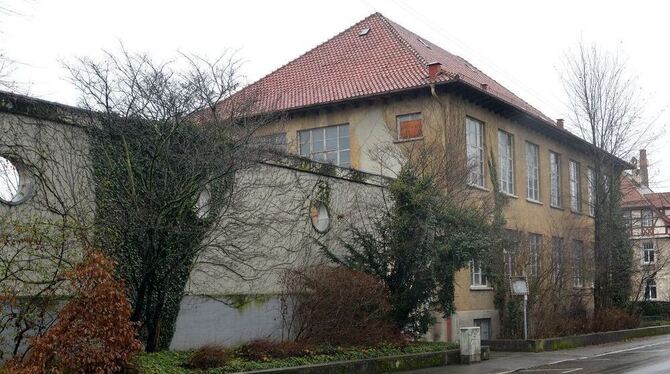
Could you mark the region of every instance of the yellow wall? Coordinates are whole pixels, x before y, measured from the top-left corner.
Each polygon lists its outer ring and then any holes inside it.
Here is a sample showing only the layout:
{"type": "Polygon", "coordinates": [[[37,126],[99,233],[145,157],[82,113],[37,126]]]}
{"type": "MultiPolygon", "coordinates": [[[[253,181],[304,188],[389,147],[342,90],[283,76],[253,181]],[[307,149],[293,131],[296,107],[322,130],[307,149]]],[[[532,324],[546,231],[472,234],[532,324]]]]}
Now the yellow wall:
{"type": "MultiPolygon", "coordinates": [[[[515,197],[510,197],[505,213],[509,228],[543,235],[544,263],[548,258],[551,236],[563,236],[565,230],[572,230],[572,237],[581,237],[585,243],[590,242],[592,220],[588,215],[588,190],[586,173],[589,165],[585,156],[569,145],[546,136],[538,130],[503,117],[452,94],[444,93],[436,97],[427,92],[423,95],[377,101],[368,104],[350,105],[310,112],[288,118],[267,129],[268,133],[286,132],[290,151],[297,154],[297,131],[312,128],[346,123],[350,124],[351,154],[352,167],[371,172],[380,172],[379,164],[370,154],[380,147],[404,146],[407,142],[397,142],[395,116],[421,111],[424,122],[423,128],[424,140],[414,141],[437,143],[446,145],[454,143],[450,136],[457,136],[462,147],[465,141],[465,133],[453,129],[464,129],[466,115],[484,122],[485,134],[486,158],[492,150],[495,158],[498,154],[497,133],[499,129],[514,134],[514,171],[515,197]],[[540,204],[526,200],[526,170],[525,141],[538,144],[540,153],[540,204]],[[549,207],[550,186],[549,169],[549,150],[561,154],[561,175],[562,209],[549,207]],[[570,206],[568,160],[578,161],[581,166],[582,213],[571,213],[570,206]]],[[[456,306],[458,311],[493,309],[493,292],[489,290],[470,290],[470,279],[469,270],[463,270],[456,275],[456,306]]],[[[485,187],[490,191],[492,184],[488,179],[485,187]]],[[[486,169],[485,176],[489,175],[486,169]]]]}

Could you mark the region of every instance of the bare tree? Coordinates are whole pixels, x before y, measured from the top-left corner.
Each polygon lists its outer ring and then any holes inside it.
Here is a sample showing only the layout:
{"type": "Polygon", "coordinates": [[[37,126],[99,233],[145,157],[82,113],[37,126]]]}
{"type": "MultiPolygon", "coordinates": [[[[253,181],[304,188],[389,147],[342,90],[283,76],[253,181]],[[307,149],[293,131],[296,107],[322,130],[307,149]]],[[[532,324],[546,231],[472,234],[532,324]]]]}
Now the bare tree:
{"type": "Polygon", "coordinates": [[[619,207],[621,194],[619,190],[619,177],[623,169],[627,167],[621,160],[627,159],[646,138],[650,125],[644,121],[644,110],[636,82],[627,69],[625,61],[619,54],[607,52],[597,46],[580,43],[575,51],[567,56],[565,65],[564,86],[570,101],[571,118],[583,138],[591,143],[588,153],[593,169],[591,184],[594,195],[592,202],[594,214],[594,298],[596,311],[625,303],[630,295],[630,283],[632,252],[619,207]]]}

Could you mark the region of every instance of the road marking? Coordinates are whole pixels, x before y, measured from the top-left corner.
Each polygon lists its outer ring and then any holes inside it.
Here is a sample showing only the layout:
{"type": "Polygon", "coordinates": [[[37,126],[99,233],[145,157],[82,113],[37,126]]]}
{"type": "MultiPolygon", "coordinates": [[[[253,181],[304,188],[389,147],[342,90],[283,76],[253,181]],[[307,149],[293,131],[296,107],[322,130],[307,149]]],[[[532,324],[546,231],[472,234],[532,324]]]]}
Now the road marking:
{"type": "Polygon", "coordinates": [[[561,372],[561,374],[570,373],[572,373],[578,371],[583,370],[583,368],[548,368],[546,369],[522,369],[521,372],[549,372],[547,371],[554,372],[561,372]]]}
{"type": "Polygon", "coordinates": [[[561,372],[564,374],[569,373],[570,373],[582,370],[582,368],[577,368],[573,369],[561,372]]]}

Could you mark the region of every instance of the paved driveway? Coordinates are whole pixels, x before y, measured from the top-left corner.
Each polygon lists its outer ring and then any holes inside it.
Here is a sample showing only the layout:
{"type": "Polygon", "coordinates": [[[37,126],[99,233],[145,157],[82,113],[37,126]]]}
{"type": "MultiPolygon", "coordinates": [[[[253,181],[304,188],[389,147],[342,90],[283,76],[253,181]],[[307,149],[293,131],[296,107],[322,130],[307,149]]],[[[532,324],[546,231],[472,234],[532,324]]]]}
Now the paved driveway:
{"type": "Polygon", "coordinates": [[[665,373],[670,373],[670,335],[656,337],[636,339],[625,342],[578,348],[553,352],[537,353],[516,353],[492,352],[490,361],[469,365],[458,365],[413,371],[407,373],[420,374],[472,374],[476,373],[489,374],[518,373],[548,374],[569,373],[583,374],[598,373],[634,373],[638,374],[665,373]]]}

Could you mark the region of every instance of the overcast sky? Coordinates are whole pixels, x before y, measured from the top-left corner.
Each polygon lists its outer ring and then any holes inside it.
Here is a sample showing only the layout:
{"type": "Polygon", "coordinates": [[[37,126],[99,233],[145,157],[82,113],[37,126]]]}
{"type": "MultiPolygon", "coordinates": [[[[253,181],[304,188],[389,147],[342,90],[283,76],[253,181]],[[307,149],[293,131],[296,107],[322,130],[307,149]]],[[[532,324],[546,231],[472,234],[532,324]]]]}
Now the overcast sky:
{"type": "Polygon", "coordinates": [[[647,146],[652,165],[651,176],[657,191],[670,189],[670,132],[666,128],[670,118],[670,51],[667,40],[670,35],[669,6],[662,1],[625,2],[621,1],[453,1],[407,0],[269,1],[247,0],[239,1],[103,0],[0,0],[0,5],[12,10],[0,14],[0,48],[17,63],[13,74],[23,92],[38,97],[69,104],[77,104],[77,94],[67,81],[61,62],[76,56],[97,56],[102,49],[116,49],[121,41],[132,51],[147,52],[161,58],[173,57],[177,50],[216,57],[227,49],[234,49],[245,62],[242,69],[248,82],[254,81],[376,11],[453,53],[460,55],[552,118],[568,118],[560,76],[563,56],[581,38],[624,53],[642,88],[641,97],[648,98],[648,118],[656,118],[653,129],[657,141],[647,146]]]}

